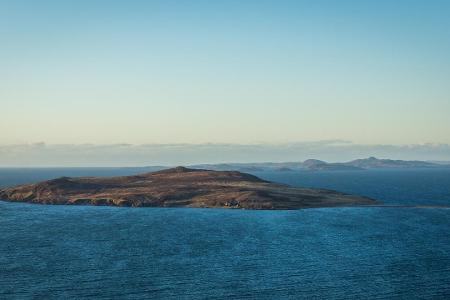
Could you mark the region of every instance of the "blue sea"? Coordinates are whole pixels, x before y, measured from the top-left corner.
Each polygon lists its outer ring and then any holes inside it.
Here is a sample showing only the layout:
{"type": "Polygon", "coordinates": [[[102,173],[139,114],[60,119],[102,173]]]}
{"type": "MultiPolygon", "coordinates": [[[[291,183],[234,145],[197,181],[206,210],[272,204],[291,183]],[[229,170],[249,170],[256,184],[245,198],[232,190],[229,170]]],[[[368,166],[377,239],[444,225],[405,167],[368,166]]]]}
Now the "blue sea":
{"type": "MultiPolygon", "coordinates": [[[[131,208],[76,206],[51,206],[4,202],[0,201],[0,299],[446,299],[450,298],[450,209],[405,207],[326,208],[291,211],[268,211],[166,208],[131,208]]],[[[338,171],[318,172],[259,172],[253,173],[265,179],[298,186],[329,188],[372,197],[386,204],[401,205],[450,205],[450,169],[412,169],[405,170],[338,171]]],[[[133,174],[143,170],[136,168],[76,168],[70,169],[0,169],[0,187],[63,176],[107,176],[133,174]]]]}

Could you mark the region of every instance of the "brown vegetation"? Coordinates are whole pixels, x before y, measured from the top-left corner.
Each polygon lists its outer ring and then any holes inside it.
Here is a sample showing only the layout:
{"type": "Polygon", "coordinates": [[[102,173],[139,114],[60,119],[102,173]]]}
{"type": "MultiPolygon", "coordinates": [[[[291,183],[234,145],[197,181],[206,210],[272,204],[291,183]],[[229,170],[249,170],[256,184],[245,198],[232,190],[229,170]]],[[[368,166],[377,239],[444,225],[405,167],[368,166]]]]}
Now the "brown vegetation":
{"type": "Polygon", "coordinates": [[[78,204],[147,207],[203,207],[257,209],[296,209],[312,207],[320,207],[376,204],[374,200],[368,198],[351,195],[329,190],[302,188],[295,188],[284,185],[268,182],[252,175],[235,171],[213,171],[178,167],[172,169],[132,176],[114,177],[85,177],[75,178],[63,177],[34,184],[24,185],[0,190],[0,199],[4,200],[48,204],[78,204]]]}

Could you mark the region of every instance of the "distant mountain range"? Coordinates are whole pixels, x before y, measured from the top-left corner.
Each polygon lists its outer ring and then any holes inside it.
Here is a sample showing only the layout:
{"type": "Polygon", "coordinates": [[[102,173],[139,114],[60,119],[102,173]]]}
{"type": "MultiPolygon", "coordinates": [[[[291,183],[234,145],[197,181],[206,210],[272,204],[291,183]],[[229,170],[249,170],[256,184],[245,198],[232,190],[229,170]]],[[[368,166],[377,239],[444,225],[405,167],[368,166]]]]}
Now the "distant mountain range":
{"type": "Polygon", "coordinates": [[[329,163],[321,160],[313,159],[309,159],[302,162],[291,162],[275,163],[271,162],[259,163],[235,163],[213,164],[203,164],[193,165],[189,167],[223,171],[226,170],[234,170],[244,172],[271,171],[287,172],[299,170],[322,171],[338,171],[376,169],[393,169],[424,168],[450,167],[450,164],[444,165],[446,164],[423,161],[413,161],[384,159],[380,159],[373,157],[362,159],[358,159],[347,162],[337,163],[329,163]]]}

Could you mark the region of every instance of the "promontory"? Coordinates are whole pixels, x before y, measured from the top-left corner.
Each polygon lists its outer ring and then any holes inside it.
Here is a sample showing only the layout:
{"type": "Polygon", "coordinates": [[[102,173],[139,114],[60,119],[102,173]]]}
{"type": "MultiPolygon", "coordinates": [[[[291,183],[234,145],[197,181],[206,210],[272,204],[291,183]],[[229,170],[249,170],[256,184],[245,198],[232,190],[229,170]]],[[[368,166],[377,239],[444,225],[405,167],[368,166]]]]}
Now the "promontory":
{"type": "Polygon", "coordinates": [[[235,171],[216,171],[178,167],[171,169],[131,176],[111,177],[63,177],[42,182],[11,187],[0,190],[0,200],[48,204],[103,205],[141,207],[182,207],[215,208],[266,209],[295,209],[321,207],[368,205],[377,204],[375,200],[368,198],[324,189],[300,188],[269,182],[252,175],[235,171]]]}

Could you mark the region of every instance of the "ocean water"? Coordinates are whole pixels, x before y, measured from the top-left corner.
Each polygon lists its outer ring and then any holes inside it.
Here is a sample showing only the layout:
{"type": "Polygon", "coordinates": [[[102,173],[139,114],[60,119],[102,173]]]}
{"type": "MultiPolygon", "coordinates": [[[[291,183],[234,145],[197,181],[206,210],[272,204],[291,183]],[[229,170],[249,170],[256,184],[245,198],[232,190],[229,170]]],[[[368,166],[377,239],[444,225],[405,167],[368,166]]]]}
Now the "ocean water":
{"type": "Polygon", "coordinates": [[[303,186],[321,188],[327,188],[349,193],[367,196],[378,200],[386,204],[411,205],[450,205],[450,168],[442,168],[438,169],[430,168],[424,168],[422,169],[385,169],[365,171],[333,171],[311,172],[258,172],[253,174],[268,180],[289,184],[295,186],[303,186]]]}
{"type": "MultiPolygon", "coordinates": [[[[257,211],[214,209],[130,208],[75,206],[51,206],[0,202],[0,299],[448,299],[450,295],[450,208],[327,208],[292,211],[257,211]]],[[[347,172],[264,172],[256,174],[264,178],[293,185],[330,188],[377,198],[388,204],[450,205],[450,170],[390,170],[347,172]]],[[[137,171],[130,169],[79,169],[25,170],[1,169],[0,174],[0,185],[9,185],[65,175],[121,175],[137,171]]]]}

